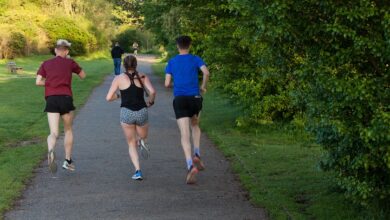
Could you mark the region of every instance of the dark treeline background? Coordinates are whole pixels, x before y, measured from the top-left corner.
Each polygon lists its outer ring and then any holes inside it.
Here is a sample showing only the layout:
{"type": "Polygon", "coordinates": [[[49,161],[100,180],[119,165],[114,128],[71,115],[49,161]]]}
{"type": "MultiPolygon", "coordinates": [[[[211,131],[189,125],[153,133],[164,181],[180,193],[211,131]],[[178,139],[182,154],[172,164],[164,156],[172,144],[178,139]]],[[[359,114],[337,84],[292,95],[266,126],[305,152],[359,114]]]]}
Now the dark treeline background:
{"type": "Polygon", "coordinates": [[[385,209],[389,207],[390,191],[390,76],[389,72],[390,56],[390,2],[386,0],[348,0],[344,1],[332,0],[327,1],[307,0],[291,1],[277,0],[269,1],[247,0],[199,0],[195,1],[173,0],[145,0],[140,2],[145,26],[155,34],[157,42],[163,45],[171,56],[177,52],[173,41],[178,35],[185,34],[193,38],[193,53],[203,56],[212,72],[212,84],[221,89],[234,101],[245,107],[243,117],[238,118],[237,125],[253,126],[267,122],[291,124],[304,126],[326,150],[320,166],[325,170],[335,171],[338,184],[353,201],[367,207],[385,209]]]}

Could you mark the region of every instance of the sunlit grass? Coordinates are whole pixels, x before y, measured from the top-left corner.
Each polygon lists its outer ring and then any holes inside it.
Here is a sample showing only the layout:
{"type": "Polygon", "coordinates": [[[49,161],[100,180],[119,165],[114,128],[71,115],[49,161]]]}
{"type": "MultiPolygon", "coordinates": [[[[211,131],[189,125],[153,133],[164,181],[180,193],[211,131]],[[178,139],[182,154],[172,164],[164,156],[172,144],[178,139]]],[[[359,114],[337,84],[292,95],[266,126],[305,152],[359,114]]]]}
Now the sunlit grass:
{"type": "MultiPolygon", "coordinates": [[[[0,157],[0,219],[3,212],[10,207],[14,198],[18,197],[25,184],[35,166],[44,158],[46,150],[45,138],[48,133],[48,128],[46,115],[43,110],[45,104],[44,95],[44,88],[35,86],[35,74],[41,63],[52,56],[49,55],[45,56],[35,56],[15,59],[17,65],[23,67],[24,69],[22,74],[10,74],[4,65],[8,62],[4,60],[0,60],[0,157]]],[[[80,108],[83,103],[85,103],[93,88],[101,83],[105,76],[112,72],[112,62],[110,57],[105,53],[97,53],[89,57],[76,57],[75,59],[87,73],[87,79],[81,80],[77,77],[73,77],[73,87],[74,101],[76,108],[80,108]]]]}
{"type": "Polygon", "coordinates": [[[36,56],[27,57],[12,59],[14,60],[10,60],[4,59],[6,60],[0,60],[0,79],[5,78],[11,78],[29,76],[34,76],[36,73],[39,67],[42,62],[43,61],[53,56],[49,55],[38,55],[36,56]],[[11,61],[15,62],[18,67],[22,67],[24,69],[17,74],[11,74],[8,69],[7,67],[7,63],[11,61]]]}
{"type": "Polygon", "coordinates": [[[231,162],[233,169],[238,175],[244,187],[248,190],[250,199],[254,204],[266,208],[272,219],[365,219],[358,208],[350,204],[337,189],[331,175],[320,170],[318,163],[323,152],[320,147],[308,142],[307,137],[302,131],[290,131],[282,125],[260,125],[243,128],[237,127],[235,119],[243,112],[239,106],[234,105],[216,91],[211,90],[205,95],[201,126],[208,135],[231,162]]]}

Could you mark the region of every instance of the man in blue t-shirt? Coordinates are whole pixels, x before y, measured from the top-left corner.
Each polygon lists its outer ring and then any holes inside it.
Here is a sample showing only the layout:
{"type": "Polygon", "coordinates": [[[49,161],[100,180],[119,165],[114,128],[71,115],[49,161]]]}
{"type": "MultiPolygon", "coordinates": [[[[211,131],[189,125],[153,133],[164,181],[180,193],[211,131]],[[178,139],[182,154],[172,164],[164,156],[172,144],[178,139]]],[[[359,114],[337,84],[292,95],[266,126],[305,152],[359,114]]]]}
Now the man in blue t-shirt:
{"type": "Polygon", "coordinates": [[[188,36],[181,36],[176,39],[176,42],[179,54],[168,61],[166,68],[165,86],[170,88],[172,77],[174,81],[174,97],[173,106],[181,136],[181,142],[184,152],[187,164],[188,171],[186,181],[187,184],[192,184],[196,182],[196,175],[199,170],[204,170],[204,165],[200,158],[200,140],[201,132],[199,126],[200,112],[202,108],[202,94],[206,92],[206,85],[209,78],[209,71],[204,62],[200,57],[190,54],[189,51],[191,43],[191,38],[188,36]],[[200,88],[199,86],[198,74],[199,68],[203,74],[203,80],[200,88]],[[191,131],[194,148],[194,152],[193,157],[191,151],[191,131]]]}

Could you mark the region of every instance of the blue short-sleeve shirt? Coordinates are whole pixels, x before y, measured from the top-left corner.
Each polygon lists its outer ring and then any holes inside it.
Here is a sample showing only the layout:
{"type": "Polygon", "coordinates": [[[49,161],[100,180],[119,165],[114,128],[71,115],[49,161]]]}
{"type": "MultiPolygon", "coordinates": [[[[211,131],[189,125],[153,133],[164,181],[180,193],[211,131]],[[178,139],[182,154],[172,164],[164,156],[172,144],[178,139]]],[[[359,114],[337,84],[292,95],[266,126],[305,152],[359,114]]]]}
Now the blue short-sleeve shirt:
{"type": "Polygon", "coordinates": [[[200,94],[198,75],[199,68],[206,64],[200,57],[190,54],[185,54],[183,55],[178,55],[174,57],[169,60],[165,70],[166,74],[171,74],[174,81],[174,96],[195,96],[200,94]]]}

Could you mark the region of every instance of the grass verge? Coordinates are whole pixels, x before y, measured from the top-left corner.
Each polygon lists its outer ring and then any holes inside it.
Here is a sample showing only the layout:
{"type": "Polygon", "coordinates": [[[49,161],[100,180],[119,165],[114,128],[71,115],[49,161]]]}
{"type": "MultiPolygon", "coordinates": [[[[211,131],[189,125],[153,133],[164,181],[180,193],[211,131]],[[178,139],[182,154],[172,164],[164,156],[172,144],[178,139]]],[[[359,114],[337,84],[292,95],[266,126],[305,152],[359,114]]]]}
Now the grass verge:
{"type": "MultiPolygon", "coordinates": [[[[13,75],[9,73],[6,67],[7,60],[0,61],[0,140],[0,219],[6,210],[10,208],[14,199],[18,197],[25,186],[26,181],[31,177],[34,169],[45,156],[46,148],[45,140],[48,130],[46,115],[43,111],[45,102],[44,97],[44,88],[35,86],[35,75],[38,68],[41,63],[52,56],[31,56],[33,57],[20,58],[15,60],[18,66],[23,67],[23,72],[19,74],[13,75]]],[[[87,73],[87,78],[83,81],[74,76],[73,83],[74,103],[77,109],[86,101],[93,88],[100,84],[106,75],[112,71],[112,62],[107,54],[97,53],[86,57],[79,57],[75,59],[87,73]]]]}
{"type": "MultiPolygon", "coordinates": [[[[203,130],[219,148],[230,161],[234,171],[238,176],[244,188],[248,191],[250,200],[254,205],[266,208],[272,220],[274,219],[366,219],[366,215],[360,210],[348,202],[335,186],[331,174],[323,172],[318,168],[318,162],[322,153],[321,148],[311,143],[303,132],[272,124],[243,128],[237,128],[235,119],[242,114],[240,107],[233,104],[216,90],[210,89],[204,98],[204,106],[202,115],[201,126],[203,130]]],[[[164,72],[165,63],[158,63],[152,66],[157,75],[162,76],[164,72]]]]}

